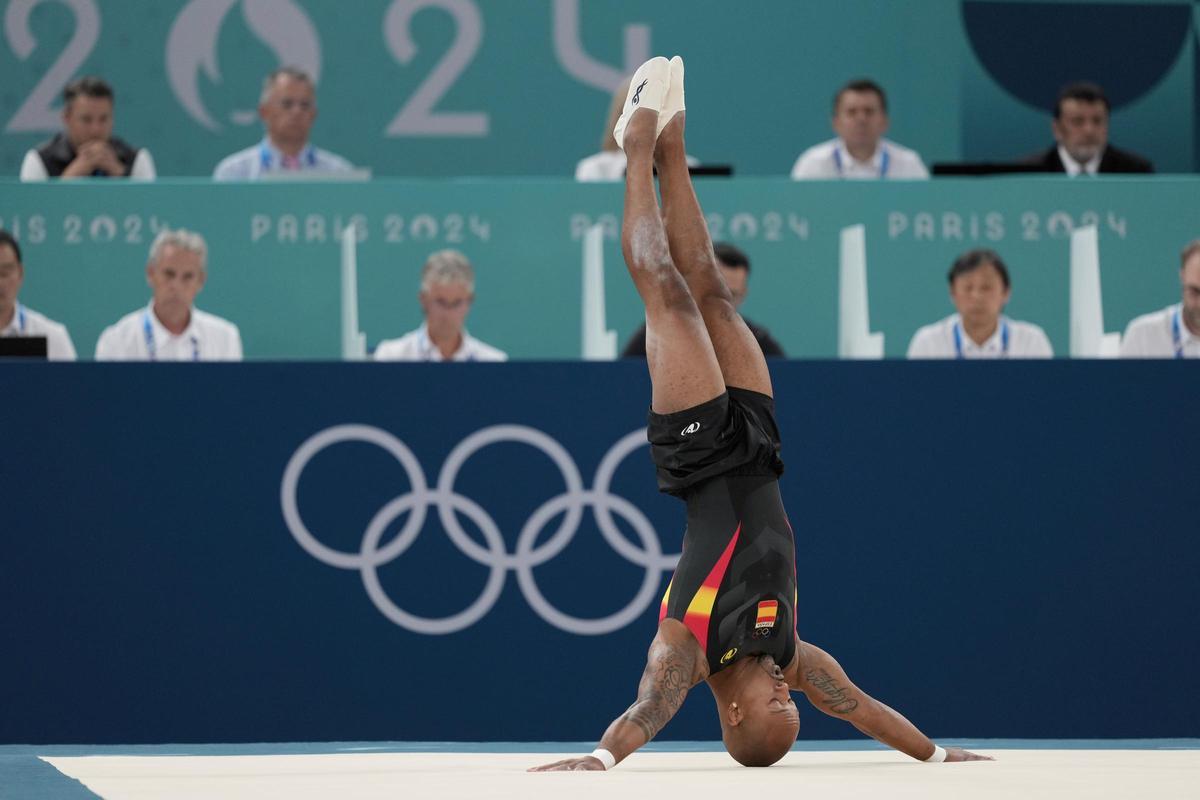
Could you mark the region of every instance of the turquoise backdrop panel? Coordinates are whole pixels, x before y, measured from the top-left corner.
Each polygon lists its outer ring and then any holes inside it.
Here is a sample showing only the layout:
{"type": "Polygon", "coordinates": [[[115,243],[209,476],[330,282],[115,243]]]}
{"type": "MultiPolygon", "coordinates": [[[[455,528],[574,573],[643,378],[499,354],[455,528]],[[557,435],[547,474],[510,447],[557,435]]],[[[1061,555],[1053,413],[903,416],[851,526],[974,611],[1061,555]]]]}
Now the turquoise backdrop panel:
{"type": "Polygon", "coordinates": [[[116,86],[118,134],[153,151],[162,176],[208,176],[221,157],[255,143],[262,134],[255,112],[263,75],[282,63],[298,64],[318,76],[320,111],[313,140],[382,176],[571,175],[575,162],[598,149],[612,87],[648,55],[681,53],[687,61],[691,152],[704,161],[735,164],[742,175],[783,175],[805,147],[829,137],[830,97],[848,79],[866,74],[879,80],[891,95],[892,137],[917,149],[928,161],[1015,158],[1050,145],[1049,109],[1063,80],[1098,79],[1114,92],[1113,140],[1150,156],[1162,172],[1193,171],[1200,165],[1197,60],[1200,6],[1191,0],[1029,2],[968,0],[767,1],[749,4],[701,0],[353,0],[0,0],[0,173],[16,175],[23,153],[59,129],[59,91],[70,78],[86,73],[102,74],[116,86]]]}
{"type": "MultiPolygon", "coordinates": [[[[340,230],[358,225],[360,322],[371,347],[421,324],[417,295],[420,268],[430,252],[447,246],[463,250],[477,267],[477,299],[468,322],[472,333],[520,358],[579,358],[582,236],[592,224],[604,225],[607,320],[622,342],[642,321],[642,306],[625,272],[619,245],[622,186],[577,184],[564,180],[377,181],[367,184],[213,184],[207,181],[47,184],[0,183],[0,226],[15,232],[25,249],[26,279],[22,300],[68,325],[81,356],[90,356],[102,327],[148,301],[144,270],[150,242],[161,225],[190,227],[206,235],[210,248],[209,280],[196,304],[240,325],[248,358],[337,358],[340,354],[340,230]]],[[[1015,284],[1009,314],[1043,325],[1059,355],[1068,353],[1069,240],[1072,229],[1090,223],[1098,225],[1106,328],[1121,331],[1134,316],[1179,301],[1179,250],[1200,235],[1200,178],[1104,178],[1082,181],[1051,177],[897,183],[796,183],[783,179],[706,180],[697,183],[713,236],[742,246],[754,262],[745,315],[770,328],[791,357],[836,357],[839,236],[844,225],[866,225],[871,328],[884,333],[887,355],[902,356],[916,328],[952,312],[945,274],[956,255],[971,247],[994,247],[1009,264],[1015,284]]]]}

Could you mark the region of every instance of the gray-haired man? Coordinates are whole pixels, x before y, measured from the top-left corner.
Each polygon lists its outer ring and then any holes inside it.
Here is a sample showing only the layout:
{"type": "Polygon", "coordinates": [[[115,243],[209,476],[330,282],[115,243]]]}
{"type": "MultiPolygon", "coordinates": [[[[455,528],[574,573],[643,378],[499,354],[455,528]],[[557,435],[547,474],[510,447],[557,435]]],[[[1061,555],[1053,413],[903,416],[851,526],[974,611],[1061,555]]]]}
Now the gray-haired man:
{"type": "Polygon", "coordinates": [[[505,353],[470,336],[464,325],[474,298],[474,274],[470,263],[461,252],[448,249],[431,254],[422,269],[421,286],[418,297],[426,320],[420,327],[397,339],[381,341],[375,351],[374,359],[378,361],[506,361],[505,353]]]}
{"type": "Polygon", "coordinates": [[[101,334],[96,349],[96,360],[139,361],[241,361],[243,356],[242,344],[238,327],[231,322],[196,309],[193,304],[207,277],[207,248],[203,237],[189,230],[167,230],[161,231],[152,245],[146,270],[147,280],[153,295],[149,305],[128,314],[101,334]]]}
{"type": "Polygon", "coordinates": [[[217,181],[258,180],[269,174],[306,173],[318,175],[353,171],[352,164],[339,156],[313,146],[310,141],[310,133],[317,116],[315,85],[308,74],[294,67],[283,67],[272,72],[265,79],[258,110],[267,132],[260,143],[225,158],[215,169],[213,177],[217,181]]]}

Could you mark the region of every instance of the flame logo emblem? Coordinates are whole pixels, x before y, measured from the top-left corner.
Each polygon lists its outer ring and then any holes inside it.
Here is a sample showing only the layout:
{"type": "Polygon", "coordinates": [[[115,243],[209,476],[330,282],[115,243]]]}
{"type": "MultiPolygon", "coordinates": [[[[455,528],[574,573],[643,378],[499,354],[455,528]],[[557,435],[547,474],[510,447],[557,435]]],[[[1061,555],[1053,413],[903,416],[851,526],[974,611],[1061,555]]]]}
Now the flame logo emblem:
{"type": "MultiPolygon", "coordinates": [[[[179,14],[171,28],[166,44],[166,62],[168,79],[178,101],[193,119],[211,131],[221,131],[221,126],[208,111],[201,96],[199,76],[201,69],[212,83],[222,83],[217,54],[220,29],[227,15],[240,2],[243,19],[251,32],[273,51],[280,65],[294,65],[309,73],[315,83],[319,83],[321,60],[320,44],[315,27],[305,12],[292,0],[191,0],[179,14]]],[[[256,110],[232,111],[230,121],[236,125],[250,125],[257,119],[256,110]]],[[[256,87],[260,76],[237,76],[238,81],[253,80],[256,87]]]]}

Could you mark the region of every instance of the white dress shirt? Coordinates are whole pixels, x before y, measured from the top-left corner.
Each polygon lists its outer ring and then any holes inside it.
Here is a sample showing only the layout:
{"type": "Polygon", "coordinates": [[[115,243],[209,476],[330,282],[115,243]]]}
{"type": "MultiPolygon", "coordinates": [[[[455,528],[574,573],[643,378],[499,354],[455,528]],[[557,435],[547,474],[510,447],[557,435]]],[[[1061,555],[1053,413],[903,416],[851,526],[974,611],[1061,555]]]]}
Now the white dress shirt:
{"type": "Polygon", "coordinates": [[[1176,304],[1159,311],[1139,316],[1128,325],[1120,346],[1120,358],[1200,358],[1200,337],[1191,332],[1181,317],[1181,304],[1176,304]]]}
{"type": "Polygon", "coordinates": [[[440,350],[429,338],[426,324],[422,324],[421,327],[397,339],[381,341],[374,351],[374,361],[411,361],[500,362],[509,360],[507,354],[472,337],[464,329],[460,347],[449,359],[444,358],[440,350]]]}
{"type": "Polygon", "coordinates": [[[627,160],[625,153],[619,149],[611,151],[602,151],[587,157],[578,162],[575,171],[575,180],[579,182],[613,182],[623,180],[625,175],[627,160]]]}
{"type": "MultiPolygon", "coordinates": [[[[40,182],[49,180],[49,176],[41,157],[34,148],[26,152],[20,171],[19,178],[21,182],[40,182]]],[[[137,150],[128,178],[132,180],[151,181],[156,179],[156,167],[150,152],[145,148],[137,150]]]]}
{"type": "Polygon", "coordinates": [[[78,357],[66,327],[29,308],[17,303],[11,322],[4,328],[0,330],[0,337],[36,337],[43,336],[47,338],[48,360],[74,361],[78,357]]]}
{"type": "Polygon", "coordinates": [[[243,357],[242,343],[237,325],[192,307],[188,326],[178,337],[165,328],[154,313],[152,301],[147,307],[130,313],[103,331],[97,343],[95,357],[99,361],[241,361],[243,357]]]}
{"type": "Polygon", "coordinates": [[[1044,331],[1035,324],[1012,320],[1002,315],[995,331],[983,344],[976,344],[962,327],[960,316],[956,313],[940,321],[920,328],[910,342],[907,355],[909,359],[998,359],[1009,358],[1022,359],[1053,358],[1052,347],[1044,331]]]}
{"type": "Polygon", "coordinates": [[[336,154],[317,148],[309,143],[296,158],[294,164],[285,167],[285,156],[265,137],[260,143],[231,155],[220,161],[213,174],[213,179],[217,181],[252,181],[261,179],[264,175],[272,173],[307,172],[318,174],[353,172],[354,168],[352,164],[336,154]]]}
{"type": "MultiPolygon", "coordinates": [[[[624,180],[627,163],[626,153],[618,149],[613,151],[602,151],[585,158],[578,162],[575,171],[575,181],[580,182],[616,182],[624,180]]],[[[686,158],[689,167],[695,167],[700,165],[700,160],[688,154],[686,158]]]]}
{"type": "Polygon", "coordinates": [[[791,173],[792,180],[818,179],[928,179],[929,173],[918,153],[889,140],[882,139],[873,156],[867,161],[859,161],[852,156],[843,141],[839,137],[809,148],[797,159],[791,173]]]}
{"type": "Polygon", "coordinates": [[[1076,177],[1083,173],[1093,176],[1097,174],[1104,150],[1102,149],[1090,160],[1084,164],[1077,163],[1061,143],[1057,148],[1060,159],[1064,166],[1066,173],[1069,177],[1076,177]]]}

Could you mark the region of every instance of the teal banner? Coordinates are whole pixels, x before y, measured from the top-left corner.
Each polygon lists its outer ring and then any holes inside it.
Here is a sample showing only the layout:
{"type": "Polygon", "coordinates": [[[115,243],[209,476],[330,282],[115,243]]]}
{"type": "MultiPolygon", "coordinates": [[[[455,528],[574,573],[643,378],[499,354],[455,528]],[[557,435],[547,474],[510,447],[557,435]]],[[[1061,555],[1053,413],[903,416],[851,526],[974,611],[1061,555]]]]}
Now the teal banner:
{"type": "Polygon", "coordinates": [[[959,0],[728,3],[721,0],[356,0],[351,4],[329,0],[0,0],[0,173],[16,175],[23,153],[59,130],[59,93],[69,80],[82,74],[104,75],[117,89],[116,131],[126,140],[151,150],[163,176],[209,176],[221,157],[256,143],[262,135],[256,109],[263,76],[281,64],[299,65],[317,77],[320,109],[313,141],[382,176],[571,176],[576,161],[598,150],[612,88],[650,54],[682,54],[687,63],[691,152],[705,163],[733,163],[740,175],[786,175],[804,148],[830,137],[831,95],[848,80],[865,74],[885,85],[891,101],[892,138],[919,151],[926,162],[1014,159],[1051,145],[1049,110],[1062,83],[1083,78],[1103,83],[1113,99],[1112,141],[1151,158],[1161,172],[1187,172],[1199,168],[1200,7],[1190,0],[1024,2],[959,0]]]}
{"type": "MultiPolygon", "coordinates": [[[[102,329],[149,299],[144,270],[150,243],[162,225],[192,227],[208,239],[210,277],[196,305],[238,323],[249,358],[336,358],[340,356],[340,232],[353,223],[358,231],[360,321],[370,347],[420,325],[417,296],[420,268],[430,251],[452,246],[468,254],[477,271],[477,299],[467,324],[472,334],[518,358],[569,359],[581,356],[582,238],[589,226],[603,225],[607,321],[622,342],[642,322],[642,306],[625,272],[619,245],[621,185],[579,185],[565,179],[470,181],[378,181],[368,184],[231,185],[202,182],[35,184],[0,183],[0,225],[17,235],[25,251],[24,303],[68,325],[80,356],[90,357],[102,329]]],[[[885,333],[885,354],[902,357],[916,328],[952,313],[945,276],[955,256],[968,248],[994,247],[1008,263],[1014,280],[1009,315],[1043,325],[1058,356],[1069,349],[1069,243],[1071,230],[1091,223],[1098,227],[1105,328],[1120,332],[1134,316],[1179,301],[1179,251],[1200,233],[1200,178],[1102,178],[1083,181],[1042,177],[903,183],[794,183],[785,179],[708,180],[697,183],[713,237],[741,245],[754,263],[744,314],[769,328],[791,357],[836,357],[840,230],[849,225],[865,225],[871,329],[885,333]]]]}

